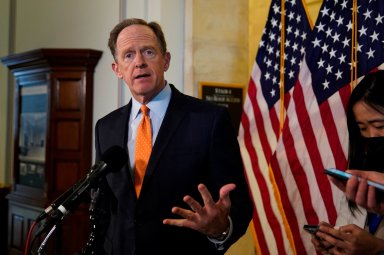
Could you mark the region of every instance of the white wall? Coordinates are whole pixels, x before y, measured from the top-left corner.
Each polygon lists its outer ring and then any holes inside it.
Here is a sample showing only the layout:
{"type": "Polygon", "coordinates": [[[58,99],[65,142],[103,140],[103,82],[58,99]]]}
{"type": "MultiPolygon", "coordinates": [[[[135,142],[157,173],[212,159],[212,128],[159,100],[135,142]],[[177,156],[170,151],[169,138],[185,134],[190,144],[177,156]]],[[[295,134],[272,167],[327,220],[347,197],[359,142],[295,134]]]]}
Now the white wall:
{"type": "MultiPolygon", "coordinates": [[[[0,185],[2,184],[9,183],[10,175],[9,171],[4,170],[8,167],[6,165],[7,151],[7,115],[8,95],[7,82],[8,76],[8,72],[6,67],[0,64],[0,185]]],[[[9,44],[9,39],[8,35],[9,31],[9,15],[10,5],[8,1],[0,1],[0,31],[2,31],[2,36],[0,36],[0,56],[4,56],[8,54],[9,44]]]]}
{"type": "MultiPolygon", "coordinates": [[[[107,45],[110,30],[122,19],[128,17],[139,17],[150,21],[154,20],[160,23],[164,30],[168,45],[168,49],[172,55],[171,66],[166,75],[167,79],[183,92],[183,85],[184,13],[184,0],[122,0],[118,1],[92,0],[68,0],[62,1],[40,0],[27,1],[19,0],[0,0],[0,31],[7,31],[14,32],[14,38],[6,36],[0,36],[0,57],[13,53],[18,53],[39,48],[89,48],[103,51],[103,55],[95,69],[94,84],[93,126],[98,119],[119,106],[128,102],[130,94],[123,84],[117,80],[111,69],[112,58],[107,45]],[[14,17],[9,14],[9,4],[14,2],[16,13],[14,17]],[[13,21],[16,29],[9,28],[13,21]],[[6,43],[11,39],[10,46],[6,43]]],[[[6,161],[6,148],[12,145],[12,141],[6,142],[6,137],[12,136],[5,124],[12,121],[6,113],[10,111],[6,101],[7,89],[7,69],[1,64],[0,71],[0,107],[1,111],[0,136],[0,183],[11,183],[11,177],[5,169],[6,161]]]]}

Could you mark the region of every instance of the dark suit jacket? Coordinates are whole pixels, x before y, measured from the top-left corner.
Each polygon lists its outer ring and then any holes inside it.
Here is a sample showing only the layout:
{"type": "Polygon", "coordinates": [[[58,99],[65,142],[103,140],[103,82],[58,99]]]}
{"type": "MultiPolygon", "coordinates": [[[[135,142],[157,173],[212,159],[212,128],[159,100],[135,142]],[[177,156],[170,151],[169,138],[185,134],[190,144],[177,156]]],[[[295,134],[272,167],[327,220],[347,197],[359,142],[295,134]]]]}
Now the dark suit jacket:
{"type": "MultiPolygon", "coordinates": [[[[107,254],[133,255],[176,254],[184,255],[217,254],[223,254],[226,249],[245,233],[252,216],[253,206],[249,196],[237,139],[228,113],[225,108],[182,94],[171,84],[172,94],[167,111],[155,142],[147,168],[141,191],[140,198],[136,198],[133,182],[129,172],[129,163],[119,171],[108,174],[101,185],[103,194],[100,198],[100,202],[107,210],[107,227],[104,245],[107,254]],[[234,183],[238,186],[230,195],[232,203],[230,215],[233,222],[233,233],[229,241],[225,245],[224,251],[218,251],[213,243],[209,241],[205,235],[190,229],[163,225],[162,220],[166,218],[173,218],[178,217],[171,213],[171,207],[176,206],[190,209],[181,199],[187,194],[201,201],[201,196],[198,192],[197,187],[199,183],[205,183],[217,202],[220,188],[224,185],[230,183],[234,183]]],[[[96,146],[97,160],[110,146],[117,145],[127,149],[127,127],[131,107],[131,103],[112,112],[98,121],[96,125],[96,146]]]]}

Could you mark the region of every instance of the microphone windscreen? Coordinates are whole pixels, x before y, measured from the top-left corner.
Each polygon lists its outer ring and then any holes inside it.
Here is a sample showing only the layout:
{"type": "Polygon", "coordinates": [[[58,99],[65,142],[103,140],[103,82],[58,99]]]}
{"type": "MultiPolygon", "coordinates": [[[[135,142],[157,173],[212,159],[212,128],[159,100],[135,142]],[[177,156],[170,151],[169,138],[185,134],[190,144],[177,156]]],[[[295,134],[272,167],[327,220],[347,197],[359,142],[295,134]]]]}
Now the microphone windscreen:
{"type": "Polygon", "coordinates": [[[126,152],[122,147],[116,145],[111,147],[104,152],[101,157],[101,160],[106,163],[109,171],[115,172],[119,170],[126,164],[128,160],[128,156],[126,152]]]}

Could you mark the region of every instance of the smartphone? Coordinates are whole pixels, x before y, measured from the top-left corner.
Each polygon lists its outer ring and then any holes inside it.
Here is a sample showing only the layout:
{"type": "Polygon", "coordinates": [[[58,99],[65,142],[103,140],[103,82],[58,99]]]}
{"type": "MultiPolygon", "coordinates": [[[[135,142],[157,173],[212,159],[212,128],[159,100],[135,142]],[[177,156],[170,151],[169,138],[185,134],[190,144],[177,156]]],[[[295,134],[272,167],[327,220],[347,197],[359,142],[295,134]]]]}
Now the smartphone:
{"type": "MultiPolygon", "coordinates": [[[[348,173],[334,168],[324,169],[324,173],[334,177],[342,181],[347,181],[352,175],[349,173],[348,173]]],[[[379,190],[377,191],[384,192],[384,185],[376,182],[371,181],[367,181],[368,185],[373,186],[379,190]]],[[[360,178],[359,179],[360,181],[360,178]]]]}
{"type": "Polygon", "coordinates": [[[303,228],[305,230],[309,233],[313,235],[317,234],[316,233],[319,229],[319,225],[311,225],[307,224],[309,225],[304,225],[303,228]]]}

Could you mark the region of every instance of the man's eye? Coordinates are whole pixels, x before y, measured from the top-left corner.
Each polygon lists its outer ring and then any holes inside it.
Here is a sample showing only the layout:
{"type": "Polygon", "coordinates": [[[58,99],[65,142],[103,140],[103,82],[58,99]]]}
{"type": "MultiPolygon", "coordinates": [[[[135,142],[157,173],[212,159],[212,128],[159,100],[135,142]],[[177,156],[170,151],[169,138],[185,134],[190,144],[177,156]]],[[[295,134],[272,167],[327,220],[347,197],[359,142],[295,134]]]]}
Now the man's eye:
{"type": "Polygon", "coordinates": [[[126,59],[132,60],[134,57],[134,53],[127,53],[125,56],[126,59]]]}
{"type": "Polygon", "coordinates": [[[146,49],[143,53],[144,57],[149,58],[151,58],[155,56],[155,51],[151,49],[146,49]]]}

